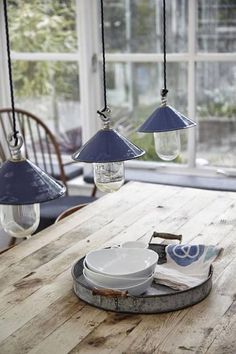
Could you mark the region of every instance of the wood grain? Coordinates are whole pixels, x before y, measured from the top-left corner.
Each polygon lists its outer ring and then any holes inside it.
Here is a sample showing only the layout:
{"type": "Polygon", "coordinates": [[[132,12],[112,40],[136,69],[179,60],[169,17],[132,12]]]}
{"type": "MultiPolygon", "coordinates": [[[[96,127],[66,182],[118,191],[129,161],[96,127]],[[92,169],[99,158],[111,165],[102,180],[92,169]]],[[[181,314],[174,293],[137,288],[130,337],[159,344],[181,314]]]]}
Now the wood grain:
{"type": "Polygon", "coordinates": [[[77,353],[125,353],[129,354],[170,353],[207,353],[232,354],[236,352],[236,281],[234,276],[236,268],[236,240],[235,236],[236,224],[236,195],[231,193],[165,186],[134,182],[126,185],[118,192],[104,197],[82,209],[0,256],[0,353],[38,353],[42,354],[77,353]],[[71,266],[75,261],[94,249],[136,239],[149,240],[153,231],[183,234],[183,242],[217,244],[225,249],[214,267],[214,280],[212,292],[204,301],[192,307],[177,312],[153,315],[130,315],[110,313],[87,305],[76,297],[72,290],[71,266]]]}

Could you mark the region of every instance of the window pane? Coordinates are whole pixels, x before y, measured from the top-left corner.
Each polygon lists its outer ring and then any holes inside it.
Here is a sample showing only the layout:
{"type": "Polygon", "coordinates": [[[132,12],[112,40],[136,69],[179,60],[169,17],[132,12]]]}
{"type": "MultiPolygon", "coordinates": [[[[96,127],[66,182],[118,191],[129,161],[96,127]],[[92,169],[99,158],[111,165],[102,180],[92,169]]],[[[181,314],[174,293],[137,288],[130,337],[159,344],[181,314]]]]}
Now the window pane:
{"type": "Polygon", "coordinates": [[[236,52],[236,2],[231,0],[227,0],[223,1],[215,0],[207,1],[209,0],[199,0],[198,3],[198,29],[197,27],[198,50],[204,52],[236,52]]]}
{"type": "MultiPolygon", "coordinates": [[[[131,138],[132,141],[147,151],[143,158],[144,160],[159,160],[154,151],[153,134],[136,133],[137,129],[160,104],[160,92],[162,85],[162,64],[156,64],[144,63],[140,64],[134,63],[111,63],[107,65],[108,102],[112,109],[112,125],[124,135],[131,138]]],[[[169,92],[168,97],[168,103],[184,114],[187,114],[187,65],[183,63],[168,63],[167,67],[169,92]]],[[[182,151],[181,155],[177,160],[177,162],[185,163],[187,158],[186,152],[187,134],[182,131],[182,151]]]]}
{"type": "MultiPolygon", "coordinates": [[[[162,0],[105,0],[104,5],[106,48],[108,52],[155,53],[160,53],[162,50],[162,0]]],[[[188,4],[188,0],[172,0],[166,2],[167,39],[167,52],[187,52],[187,24],[188,4]]]]}
{"type": "Polygon", "coordinates": [[[70,154],[80,147],[81,141],[80,115],[79,92],[78,64],[74,62],[49,62],[15,61],[13,67],[13,72],[16,100],[16,106],[26,110],[34,114],[44,121],[56,136],[59,143],[60,142],[62,152],[70,154]]]}
{"type": "Polygon", "coordinates": [[[212,63],[206,62],[197,64],[197,104],[198,126],[198,158],[204,159],[206,163],[217,166],[236,166],[236,103],[235,99],[236,95],[236,88],[235,84],[236,76],[236,63],[212,63]]]}
{"type": "Polygon", "coordinates": [[[9,0],[9,24],[11,44],[12,51],[21,52],[73,52],[77,50],[76,23],[75,0],[61,1],[48,0],[48,1],[31,0],[17,1],[9,0]]]}

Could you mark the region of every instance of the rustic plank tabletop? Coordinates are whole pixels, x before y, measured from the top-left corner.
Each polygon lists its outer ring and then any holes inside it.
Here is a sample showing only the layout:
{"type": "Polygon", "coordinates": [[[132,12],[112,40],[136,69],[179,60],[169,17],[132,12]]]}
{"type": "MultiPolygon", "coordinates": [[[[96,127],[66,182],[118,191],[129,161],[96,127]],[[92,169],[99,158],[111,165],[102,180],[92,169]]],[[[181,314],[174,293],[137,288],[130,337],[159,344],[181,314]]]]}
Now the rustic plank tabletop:
{"type": "Polygon", "coordinates": [[[0,353],[38,353],[42,354],[77,353],[136,353],[169,353],[173,354],[190,352],[199,353],[236,353],[236,276],[236,194],[232,193],[156,185],[134,182],[126,185],[116,193],[105,196],[19,245],[0,256],[0,353]],[[143,239],[148,240],[154,230],[179,234],[183,233],[183,242],[214,244],[218,244],[224,248],[224,252],[214,267],[213,289],[208,297],[200,303],[180,311],[151,315],[132,315],[111,313],[93,307],[78,299],[73,292],[72,287],[71,267],[75,261],[82,257],[89,251],[101,247],[120,243],[129,240],[143,239]]]}

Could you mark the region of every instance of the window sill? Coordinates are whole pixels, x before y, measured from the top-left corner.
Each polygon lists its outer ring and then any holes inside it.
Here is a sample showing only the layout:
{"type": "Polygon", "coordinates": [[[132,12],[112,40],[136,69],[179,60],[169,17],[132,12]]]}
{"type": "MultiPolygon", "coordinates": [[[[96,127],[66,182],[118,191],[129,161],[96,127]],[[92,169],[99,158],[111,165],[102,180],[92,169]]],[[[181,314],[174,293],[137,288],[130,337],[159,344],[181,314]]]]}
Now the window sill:
{"type": "MultiPolygon", "coordinates": [[[[204,170],[196,168],[194,169],[190,169],[185,166],[175,166],[153,165],[150,163],[141,162],[140,167],[136,161],[136,165],[130,162],[126,163],[125,176],[126,182],[131,181],[138,181],[143,182],[177,186],[210,190],[229,191],[236,191],[236,178],[232,177],[228,177],[221,174],[217,174],[216,170],[204,168],[204,170]]],[[[93,173],[86,173],[84,177],[85,182],[89,184],[93,183],[93,173]]]]}

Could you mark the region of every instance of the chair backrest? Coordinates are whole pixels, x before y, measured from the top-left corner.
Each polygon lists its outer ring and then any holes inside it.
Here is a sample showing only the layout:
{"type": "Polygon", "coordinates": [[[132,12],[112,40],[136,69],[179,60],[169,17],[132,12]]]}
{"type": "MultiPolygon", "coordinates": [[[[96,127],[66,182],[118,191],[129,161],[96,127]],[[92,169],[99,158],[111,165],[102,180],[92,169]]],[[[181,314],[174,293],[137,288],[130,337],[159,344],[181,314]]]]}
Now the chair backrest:
{"type": "Polygon", "coordinates": [[[79,210],[89,204],[79,204],[81,205],[77,205],[70,208],[66,210],[59,215],[55,221],[55,223],[57,223],[61,220],[65,218],[70,215],[79,210]]]}
{"type": "MultiPolygon", "coordinates": [[[[31,113],[21,109],[15,109],[17,129],[21,134],[24,140],[24,155],[43,170],[52,176],[58,178],[66,185],[66,179],[61,156],[59,146],[54,136],[48,127],[37,117],[31,113]]],[[[6,151],[6,145],[8,148],[7,139],[7,135],[12,129],[12,108],[7,108],[5,109],[0,109],[0,128],[1,132],[0,149],[0,160],[5,161],[10,154],[10,150],[6,151]]]]}

